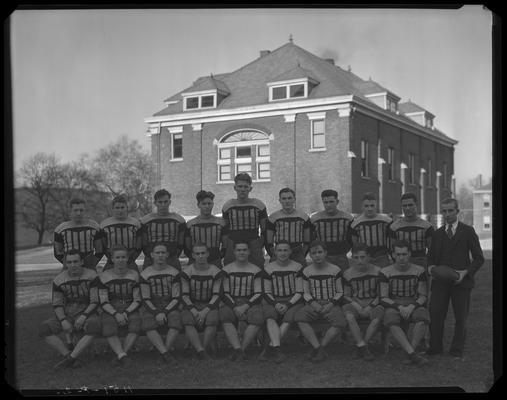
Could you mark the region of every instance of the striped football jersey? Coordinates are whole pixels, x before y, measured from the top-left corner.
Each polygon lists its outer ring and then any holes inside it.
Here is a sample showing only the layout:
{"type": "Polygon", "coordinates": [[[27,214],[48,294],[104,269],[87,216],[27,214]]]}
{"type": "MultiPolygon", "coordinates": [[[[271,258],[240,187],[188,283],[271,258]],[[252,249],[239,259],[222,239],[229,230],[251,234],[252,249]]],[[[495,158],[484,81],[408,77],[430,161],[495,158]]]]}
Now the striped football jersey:
{"type": "Polygon", "coordinates": [[[227,235],[229,230],[227,223],[222,217],[210,216],[208,219],[200,215],[187,222],[185,236],[189,245],[188,251],[190,255],[194,244],[199,242],[205,244],[208,248],[210,254],[208,260],[209,261],[215,260],[220,258],[220,252],[221,246],[224,242],[223,237],[227,235]]]}
{"type": "Polygon", "coordinates": [[[266,226],[262,226],[267,218],[267,212],[265,204],[260,200],[253,198],[249,198],[242,202],[236,199],[231,199],[226,202],[222,209],[222,216],[227,221],[229,228],[229,238],[233,241],[243,240],[247,241],[251,241],[259,237],[259,227],[264,230],[266,226]]]}
{"type": "Polygon", "coordinates": [[[304,212],[298,209],[294,209],[292,213],[287,213],[282,210],[277,211],[269,215],[266,225],[266,230],[273,232],[273,243],[277,243],[281,240],[285,240],[289,242],[292,247],[300,246],[304,243],[309,243],[311,239],[310,234],[311,225],[309,216],[304,212]]]}
{"type": "Polygon", "coordinates": [[[100,225],[104,246],[104,250],[109,262],[111,262],[111,258],[110,249],[116,245],[122,245],[126,247],[130,253],[141,250],[141,232],[140,228],[141,226],[140,221],[130,216],[124,219],[120,219],[113,217],[109,217],[102,221],[100,225]]]}
{"type": "Polygon", "coordinates": [[[117,310],[113,304],[117,305],[120,304],[126,307],[124,310],[123,306],[121,312],[125,311],[129,313],[133,312],[139,308],[141,301],[139,283],[139,275],[135,270],[128,269],[125,274],[121,275],[116,274],[113,268],[105,271],[100,275],[99,298],[103,310],[113,316],[117,310]]]}
{"type": "Polygon", "coordinates": [[[168,247],[169,257],[178,255],[183,247],[184,234],[186,227],[186,223],[183,217],[176,213],[171,212],[167,215],[161,216],[156,213],[152,213],[144,216],[141,220],[142,240],[143,251],[146,258],[150,258],[150,254],[152,249],[152,245],[157,242],[164,242],[168,247]]]}
{"type": "Polygon", "coordinates": [[[333,302],[334,304],[338,304],[343,296],[342,277],[342,272],[340,268],[333,264],[327,263],[322,267],[317,268],[313,263],[302,270],[303,288],[303,297],[307,304],[313,301],[324,302],[333,302]]]}
{"type": "Polygon", "coordinates": [[[313,233],[315,238],[325,243],[328,255],[344,255],[350,250],[352,245],[351,238],[351,224],[353,217],[351,214],[338,210],[337,214],[331,215],[324,211],[317,212],[311,216],[311,221],[313,233]]]}
{"type": "Polygon", "coordinates": [[[399,305],[405,305],[409,304],[422,305],[426,302],[427,296],[427,274],[424,268],[414,264],[410,264],[407,270],[402,271],[396,267],[396,263],[391,265],[380,270],[380,298],[382,304],[388,307],[396,307],[399,305]]]}
{"type": "Polygon", "coordinates": [[[54,233],[54,254],[57,259],[63,263],[64,254],[73,249],[79,250],[83,258],[84,259],[94,254],[101,258],[103,252],[102,247],[102,241],[100,231],[100,227],[98,223],[90,219],[86,219],[82,223],[78,224],[71,220],[62,223],[55,228],[54,233]]]}
{"type": "Polygon", "coordinates": [[[182,300],[184,305],[189,309],[195,307],[194,303],[207,303],[211,309],[216,308],[220,299],[223,278],[225,274],[216,266],[212,264],[208,264],[208,268],[204,271],[196,268],[194,263],[183,268],[181,275],[182,279],[182,300]]]}
{"type": "Polygon", "coordinates": [[[261,269],[255,265],[250,263],[245,266],[238,266],[236,261],[225,266],[222,271],[225,273],[223,283],[223,299],[226,304],[233,306],[235,303],[235,298],[248,298],[248,304],[252,305],[259,302],[262,298],[262,286],[263,274],[261,269]]]}
{"type": "Polygon", "coordinates": [[[181,291],[180,272],[174,267],[167,265],[158,270],[153,264],[141,272],[140,281],[141,298],[146,308],[153,313],[171,311],[177,307],[180,301],[181,291]]]}
{"type": "Polygon", "coordinates": [[[98,295],[98,277],[96,272],[90,269],[84,268],[82,274],[78,277],[73,277],[69,275],[68,270],[64,270],[57,275],[53,281],[52,286],[52,304],[54,309],[63,308],[74,305],[79,305],[82,309],[84,314],[88,315],[98,307],[99,300],[98,295]]]}
{"type": "Polygon", "coordinates": [[[389,253],[390,249],[390,239],[388,233],[388,228],[392,221],[389,217],[378,213],[374,218],[367,218],[362,214],[353,219],[351,224],[352,236],[358,241],[366,244],[369,248],[371,257],[378,257],[389,253]]]}
{"type": "Polygon", "coordinates": [[[303,283],[301,274],[303,267],[302,265],[294,261],[290,260],[289,265],[283,266],[275,261],[268,264],[265,268],[264,293],[266,301],[271,304],[275,304],[278,299],[290,297],[289,303],[293,305],[301,300],[303,291],[303,283]]]}
{"type": "Polygon", "coordinates": [[[380,267],[379,267],[370,263],[365,271],[360,271],[353,267],[346,270],[343,274],[343,282],[344,298],[345,302],[357,302],[363,307],[370,305],[374,306],[379,304],[379,279],[380,267]]]}
{"type": "Polygon", "coordinates": [[[389,227],[389,235],[393,238],[392,242],[399,240],[405,240],[409,242],[411,247],[411,257],[425,257],[432,236],[434,232],[434,228],[429,222],[419,218],[412,222],[406,221],[403,216],[392,223],[389,227]]]}

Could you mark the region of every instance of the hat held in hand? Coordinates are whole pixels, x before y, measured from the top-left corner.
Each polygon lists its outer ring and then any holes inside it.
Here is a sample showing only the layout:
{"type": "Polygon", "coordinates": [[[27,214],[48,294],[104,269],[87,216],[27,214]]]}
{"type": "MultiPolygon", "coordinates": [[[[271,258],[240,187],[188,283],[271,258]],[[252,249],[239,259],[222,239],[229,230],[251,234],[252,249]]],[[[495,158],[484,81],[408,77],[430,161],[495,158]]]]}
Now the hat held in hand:
{"type": "Polygon", "coordinates": [[[448,283],[452,283],[456,282],[459,278],[459,276],[458,272],[454,269],[446,265],[437,265],[431,269],[431,274],[435,279],[439,281],[448,283]]]}

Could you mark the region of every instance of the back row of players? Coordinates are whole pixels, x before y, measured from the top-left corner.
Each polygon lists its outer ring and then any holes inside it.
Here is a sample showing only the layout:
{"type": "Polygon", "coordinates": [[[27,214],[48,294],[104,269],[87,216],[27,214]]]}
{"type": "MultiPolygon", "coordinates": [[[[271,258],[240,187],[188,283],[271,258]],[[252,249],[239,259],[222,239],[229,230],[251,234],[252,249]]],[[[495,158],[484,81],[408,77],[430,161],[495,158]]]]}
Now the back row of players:
{"type": "Polygon", "coordinates": [[[310,216],[295,207],[296,195],[291,188],[280,189],[279,198],[282,208],[268,216],[264,202],[248,196],[253,187],[249,174],[238,174],[235,179],[235,189],[238,197],[224,203],[221,218],[212,215],[214,193],[201,190],[196,196],[200,214],[187,222],[181,215],[169,211],[171,194],[163,189],[155,193],[154,200],[157,211],[144,216],[140,221],[128,215],[127,200],[124,196],[115,197],[112,204],[112,217],[107,218],[99,225],[95,221],[84,218],[85,204],[83,200],[77,199],[71,200],[71,220],[60,224],[54,231],[54,255],[63,264],[63,254],[72,249],[78,249],[84,257],[85,267],[95,268],[105,253],[107,260],[105,270],[111,267],[111,248],[119,243],[129,250],[129,266],[137,270],[136,260],[140,253],[144,253],[143,269],[152,264],[151,251],[153,243],[166,243],[169,253],[169,264],[181,269],[179,257],[183,251],[192,262],[192,246],[198,242],[206,244],[210,252],[209,262],[221,267],[233,261],[233,242],[244,241],[250,245],[250,262],[263,269],[265,263],[263,246],[272,260],[274,255],[274,244],[283,239],[291,243],[292,253],[291,258],[305,266],[309,243],[315,238],[327,245],[328,261],[344,269],[348,268],[347,254],[355,241],[365,243],[369,249],[373,264],[383,267],[391,263],[390,254],[393,240],[407,240],[411,245],[412,263],[426,266],[426,253],[434,230],[430,223],[417,216],[417,197],[409,192],[401,197],[401,205],[404,216],[393,222],[389,217],[377,213],[376,197],[370,193],[364,195],[362,203],[363,213],[355,218],[350,214],[338,209],[338,193],[333,190],[324,190],[321,195],[324,210],[310,216]]]}
{"type": "Polygon", "coordinates": [[[126,200],[120,196],[113,200],[113,217],[104,220],[101,225],[83,219],[84,203],[76,200],[71,203],[72,221],[61,224],[55,231],[55,256],[67,266],[53,283],[53,303],[56,316],[41,326],[41,335],[64,356],[58,368],[78,365],[77,357],[96,335],[105,336],[116,355],[114,363],[128,364],[127,352],[143,330],[167,363],[174,361],[169,349],[182,326],[200,358],[208,358],[206,351],[220,323],[234,351],[230,359],[244,359],[244,351],[265,323],[270,340],[261,358],[273,353],[276,362],[284,361],[280,348],[280,340],[294,321],[313,348],[309,358],[317,362],[325,358],[324,349],[339,332],[348,325],[356,341],[358,353],[366,360],[374,359],[367,345],[382,321],[407,353],[407,362],[423,364],[427,361],[414,351],[423,336],[430,319],[425,305],[428,291],[426,270],[418,265],[426,265],[426,251],[434,228],[417,216],[416,197],[411,194],[402,195],[404,217],[395,222],[376,212],[376,199],[369,193],[363,197],[363,213],[356,218],[338,209],[338,193],[332,189],[321,192],[325,210],[311,216],[294,208],[295,194],[289,187],[279,192],[282,209],[268,216],[263,202],[248,197],[252,188],[250,175],[240,173],[235,180],[236,199],[227,201],[222,210],[223,219],[211,215],[214,195],[210,192],[198,192],[197,199],[201,214],[187,223],[179,214],[169,212],[170,194],[162,189],[155,194],[156,212],[143,217],[140,223],[127,215],[126,200]],[[56,335],[63,330],[68,335],[84,329],[85,334],[71,352],[56,335]],[[311,322],[324,319],[330,326],[320,341],[316,336],[311,322]],[[416,323],[411,342],[400,327],[402,318],[416,323]],[[243,318],[248,324],[241,343],[235,325],[243,318]],[[99,280],[94,270],[105,252],[107,261],[99,280]],[[370,323],[363,337],[356,320],[367,317],[370,323]],[[189,256],[189,264],[181,271],[179,256],[182,250],[189,256]],[[140,278],[135,261],[142,250],[145,257],[140,278]],[[158,331],[163,325],[168,330],[165,344],[158,331]],[[125,342],[121,343],[117,332],[122,329],[127,331],[125,342]],[[263,245],[272,259],[265,267],[263,245]],[[201,344],[196,328],[204,328],[204,340],[201,344]],[[351,249],[354,262],[350,270],[347,254],[351,249]],[[305,269],[307,252],[313,263],[305,269]],[[103,311],[100,317],[95,313],[99,306],[103,311]]]}

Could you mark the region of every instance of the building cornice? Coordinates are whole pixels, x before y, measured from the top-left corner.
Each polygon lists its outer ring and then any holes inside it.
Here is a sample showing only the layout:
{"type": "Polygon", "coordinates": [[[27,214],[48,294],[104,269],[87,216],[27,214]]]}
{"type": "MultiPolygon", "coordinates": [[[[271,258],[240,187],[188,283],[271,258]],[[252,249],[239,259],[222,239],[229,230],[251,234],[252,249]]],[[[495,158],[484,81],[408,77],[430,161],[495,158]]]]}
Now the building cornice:
{"type": "Polygon", "coordinates": [[[145,118],[144,122],[150,125],[149,132],[156,126],[169,127],[190,124],[197,124],[276,116],[280,116],[336,110],[351,109],[390,124],[395,125],[412,133],[452,148],[459,141],[449,138],[448,140],[434,136],[426,132],[424,127],[415,126],[416,122],[412,123],[403,119],[398,115],[383,109],[368,101],[353,95],[346,95],[315,99],[308,99],[297,101],[289,101],[218,110],[216,109],[182,113],[145,118]]]}

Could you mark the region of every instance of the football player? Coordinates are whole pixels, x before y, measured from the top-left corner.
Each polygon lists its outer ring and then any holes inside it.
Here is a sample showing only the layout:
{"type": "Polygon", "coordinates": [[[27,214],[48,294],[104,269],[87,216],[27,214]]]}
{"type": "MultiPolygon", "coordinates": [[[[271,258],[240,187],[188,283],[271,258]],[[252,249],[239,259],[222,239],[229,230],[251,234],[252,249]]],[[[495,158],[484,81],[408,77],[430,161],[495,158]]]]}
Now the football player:
{"type": "Polygon", "coordinates": [[[228,241],[228,226],[226,222],[223,218],[212,215],[214,203],[213,201],[215,196],[212,192],[200,190],[196,195],[197,203],[200,210],[200,215],[188,221],[185,237],[185,250],[186,254],[189,258],[188,264],[192,264],[194,261],[192,257],[192,252],[193,246],[197,243],[202,243],[207,246],[209,253],[208,263],[213,264],[220,268],[223,268],[222,259],[225,254],[228,241]]]}
{"type": "Polygon", "coordinates": [[[351,226],[352,232],[352,241],[355,243],[360,242],[364,243],[368,246],[371,259],[371,263],[376,265],[382,268],[391,264],[390,251],[390,240],[388,232],[388,227],[393,220],[387,216],[377,213],[377,203],[375,195],[370,192],[364,194],[362,202],[363,213],[355,218],[352,222],[351,226]]]}
{"type": "Polygon", "coordinates": [[[327,251],[327,261],[332,264],[337,265],[343,270],[346,270],[349,266],[347,254],[350,250],[352,245],[351,236],[351,223],[353,219],[352,215],[338,209],[339,200],[338,199],[338,193],[334,190],[329,189],[322,191],[321,196],[324,210],[316,213],[311,216],[311,223],[315,238],[325,244],[327,251]]]}
{"type": "Polygon", "coordinates": [[[279,191],[279,200],[282,206],[282,209],[271,214],[268,218],[266,228],[266,235],[267,251],[272,261],[276,259],[274,244],[283,241],[287,241],[291,247],[290,258],[303,266],[307,266],[306,257],[311,237],[311,227],[309,215],[295,207],[296,196],[294,190],[288,188],[284,188],[279,191]]]}
{"type": "Polygon", "coordinates": [[[343,278],[344,300],[343,310],[351,332],[356,342],[357,350],[358,354],[365,360],[370,361],[375,359],[369,348],[369,343],[372,338],[377,332],[382,322],[384,312],[384,308],[379,303],[379,267],[369,263],[368,247],[363,243],[356,243],[352,248],[352,258],[351,267],[343,273],[343,278]],[[357,321],[361,319],[365,319],[370,322],[363,336],[357,321]]]}
{"type": "Polygon", "coordinates": [[[300,330],[312,347],[311,353],[307,357],[314,362],[323,361],[327,356],[325,350],[326,346],[348,325],[339,304],[343,297],[342,278],[342,272],[339,266],[329,263],[326,259],[327,253],[324,243],[314,240],[310,245],[310,256],[313,262],[302,271],[303,285],[303,297],[306,304],[296,313],[294,318],[300,330]],[[329,326],[322,339],[319,341],[311,324],[320,321],[326,322],[329,326]]]}
{"type": "Polygon", "coordinates": [[[85,200],[80,198],[74,198],[69,201],[71,220],[62,223],[55,228],[54,233],[54,257],[63,264],[63,268],[65,268],[64,258],[64,254],[72,249],[79,250],[83,258],[83,263],[84,267],[93,269],[95,270],[97,265],[103,257],[102,239],[99,224],[95,221],[84,217],[85,211],[85,200]]]}
{"type": "Polygon", "coordinates": [[[46,342],[64,357],[60,362],[55,365],[56,370],[68,367],[79,367],[80,363],[77,358],[100,332],[100,318],[96,312],[98,305],[97,282],[97,274],[93,269],[83,268],[83,261],[79,250],[73,248],[64,255],[67,268],[57,275],[52,284],[52,301],[54,316],[42,323],[38,334],[44,338],[46,342]],[[74,347],[69,340],[66,345],[59,336],[63,331],[69,339],[75,335],[84,334],[77,342],[74,347]]]}
{"type": "Polygon", "coordinates": [[[267,215],[266,207],[263,202],[255,198],[250,198],[249,195],[252,189],[252,179],[248,173],[240,173],[233,178],[235,183],[234,188],[238,197],[229,200],[223,205],[222,212],[223,218],[227,221],[229,228],[229,239],[224,260],[225,265],[234,262],[234,253],[233,244],[240,241],[248,244],[250,251],[249,261],[262,269],[265,263],[263,247],[264,246],[267,215]]]}
{"type": "Polygon", "coordinates": [[[152,264],[151,255],[152,247],[154,243],[165,243],[169,253],[168,264],[181,271],[181,265],[179,260],[179,256],[184,247],[184,238],[186,227],[185,219],[180,215],[174,212],[169,212],[169,207],[171,203],[171,195],[166,189],[161,189],[155,193],[154,200],[157,211],[146,215],[141,220],[142,242],[143,252],[145,256],[143,265],[143,269],[152,264]]]}
{"type": "Polygon", "coordinates": [[[427,273],[423,267],[410,263],[410,244],[406,241],[398,241],[394,243],[394,264],[380,270],[380,300],[385,309],[383,324],[387,327],[394,338],[400,345],[408,356],[406,363],[413,363],[417,365],[427,364],[428,360],[414,352],[419,343],[424,336],[430,320],[428,311],[425,306],[427,299],[427,273]],[[414,323],[412,338],[408,339],[407,335],[400,325],[402,321],[414,323]]]}

